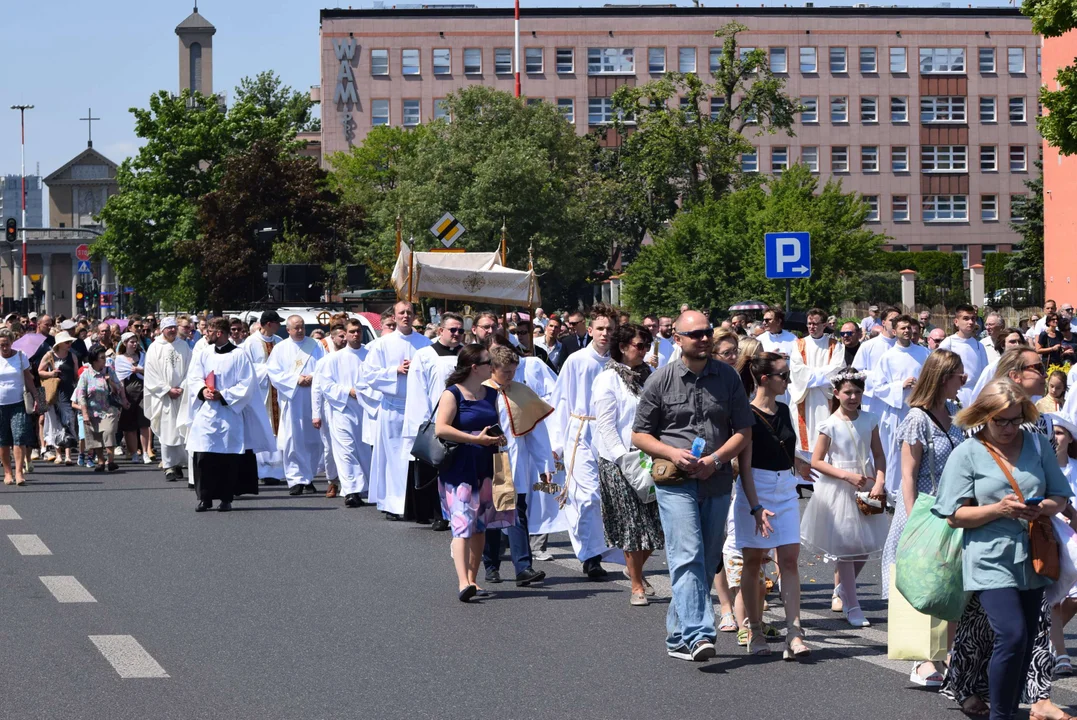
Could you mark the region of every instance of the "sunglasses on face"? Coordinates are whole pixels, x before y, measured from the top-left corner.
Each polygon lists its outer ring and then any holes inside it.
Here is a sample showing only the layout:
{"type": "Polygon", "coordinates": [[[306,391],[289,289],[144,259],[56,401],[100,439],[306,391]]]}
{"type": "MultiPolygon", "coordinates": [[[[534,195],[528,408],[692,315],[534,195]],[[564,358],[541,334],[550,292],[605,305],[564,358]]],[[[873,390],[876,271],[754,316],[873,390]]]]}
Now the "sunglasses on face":
{"type": "Polygon", "coordinates": [[[490,359],[486,359],[475,363],[474,366],[476,367],[480,366],[491,365],[491,361],[490,359]]]}
{"type": "Polygon", "coordinates": [[[518,329],[512,332],[518,337],[528,337],[533,333],[528,329],[518,329]]]}
{"type": "Polygon", "coordinates": [[[566,323],[570,327],[574,327],[579,324],[580,321],[571,321],[571,320],[566,323]]]}
{"type": "Polygon", "coordinates": [[[678,331],[677,333],[679,336],[688,338],[695,341],[698,341],[710,338],[712,334],[712,328],[704,328],[701,329],[683,332],[678,331]]]}
{"type": "Polygon", "coordinates": [[[445,331],[453,335],[460,334],[464,332],[463,328],[445,328],[445,331]]]}
{"type": "Polygon", "coordinates": [[[490,324],[486,324],[488,325],[477,325],[478,329],[480,329],[488,331],[493,329],[494,325],[490,324]]]}
{"type": "Polygon", "coordinates": [[[1028,371],[1032,371],[1042,376],[1046,374],[1046,369],[1043,363],[1038,363],[1023,367],[1021,372],[1028,371]]]}
{"type": "Polygon", "coordinates": [[[847,338],[854,337],[856,333],[852,331],[844,331],[839,333],[842,338],[847,338]]]}
{"type": "Polygon", "coordinates": [[[637,342],[631,342],[630,345],[641,351],[647,351],[649,347],[649,343],[637,342]]]}
{"type": "Polygon", "coordinates": [[[766,377],[776,378],[780,379],[784,381],[788,382],[790,377],[790,373],[788,370],[784,372],[772,374],[766,377]]]}

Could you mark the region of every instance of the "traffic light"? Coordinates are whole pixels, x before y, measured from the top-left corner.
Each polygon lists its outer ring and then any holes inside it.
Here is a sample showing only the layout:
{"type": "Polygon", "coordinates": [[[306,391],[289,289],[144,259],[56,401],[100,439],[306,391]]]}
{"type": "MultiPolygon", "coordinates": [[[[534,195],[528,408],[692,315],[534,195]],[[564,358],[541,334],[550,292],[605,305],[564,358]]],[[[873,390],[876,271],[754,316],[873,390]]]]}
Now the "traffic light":
{"type": "Polygon", "coordinates": [[[85,298],[85,290],[83,285],[80,284],[76,286],[76,300],[81,303],[85,298]]]}
{"type": "Polygon", "coordinates": [[[6,231],[5,238],[8,243],[14,244],[17,239],[17,224],[15,218],[8,218],[6,225],[6,231]]]}

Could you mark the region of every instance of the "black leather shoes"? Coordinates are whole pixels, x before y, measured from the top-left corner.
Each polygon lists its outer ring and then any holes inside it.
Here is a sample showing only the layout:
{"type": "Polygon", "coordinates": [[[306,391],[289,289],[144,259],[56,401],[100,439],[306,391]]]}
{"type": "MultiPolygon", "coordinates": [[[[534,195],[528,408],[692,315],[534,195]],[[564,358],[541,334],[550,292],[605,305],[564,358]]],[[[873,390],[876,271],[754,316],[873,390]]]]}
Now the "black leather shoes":
{"type": "Polygon", "coordinates": [[[318,493],[318,489],[313,482],[305,485],[304,488],[308,494],[314,494],[318,493]]]}
{"type": "Polygon", "coordinates": [[[532,584],[542,582],[545,578],[547,574],[543,571],[537,571],[532,568],[528,568],[528,569],[516,575],[515,581],[517,586],[528,586],[532,584]]]}
{"type": "Polygon", "coordinates": [[[296,485],[292,487],[289,491],[289,495],[294,496],[298,496],[302,494],[305,486],[300,484],[301,485],[296,485]]]}
{"type": "Polygon", "coordinates": [[[232,502],[221,502],[218,508],[218,512],[230,512],[232,509],[232,502]]]}
{"type": "Polygon", "coordinates": [[[601,565],[601,556],[596,556],[583,561],[583,572],[591,579],[595,580],[607,577],[608,573],[601,565]]]}
{"type": "Polygon", "coordinates": [[[352,508],[358,508],[363,506],[363,502],[359,494],[355,493],[345,495],[345,502],[344,500],[345,507],[352,508]]]}
{"type": "Polygon", "coordinates": [[[204,512],[212,509],[212,501],[200,501],[196,507],[196,512],[204,512]]]}
{"type": "Polygon", "coordinates": [[[261,483],[265,486],[276,486],[282,484],[282,480],[275,478],[261,478],[261,483]]]}
{"type": "Polygon", "coordinates": [[[433,531],[440,532],[449,530],[450,525],[448,521],[443,519],[437,519],[432,522],[431,527],[433,531]]]}
{"type": "Polygon", "coordinates": [[[485,572],[485,581],[488,583],[492,583],[494,584],[503,582],[500,576],[499,570],[495,569],[487,569],[485,572]]]}

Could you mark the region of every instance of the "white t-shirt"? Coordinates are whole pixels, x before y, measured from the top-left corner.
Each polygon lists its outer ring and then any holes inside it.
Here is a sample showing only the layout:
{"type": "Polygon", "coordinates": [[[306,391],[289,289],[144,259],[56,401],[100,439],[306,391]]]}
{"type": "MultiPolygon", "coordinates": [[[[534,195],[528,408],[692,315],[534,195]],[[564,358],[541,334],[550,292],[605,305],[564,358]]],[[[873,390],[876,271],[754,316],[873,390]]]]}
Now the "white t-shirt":
{"type": "Polygon", "coordinates": [[[30,368],[29,360],[24,353],[17,351],[13,356],[6,358],[0,356],[0,405],[9,405],[23,402],[24,378],[23,371],[30,368]]]}

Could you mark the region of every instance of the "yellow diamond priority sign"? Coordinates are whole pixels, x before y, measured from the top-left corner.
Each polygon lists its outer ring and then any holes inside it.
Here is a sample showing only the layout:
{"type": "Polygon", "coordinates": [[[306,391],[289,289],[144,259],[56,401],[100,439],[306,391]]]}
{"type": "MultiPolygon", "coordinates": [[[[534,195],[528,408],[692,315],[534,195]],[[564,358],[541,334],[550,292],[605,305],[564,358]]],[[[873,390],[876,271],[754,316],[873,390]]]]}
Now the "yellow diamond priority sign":
{"type": "Polygon", "coordinates": [[[430,228],[430,232],[448,249],[460,236],[466,232],[466,228],[455,218],[450,213],[446,213],[430,228]]]}

